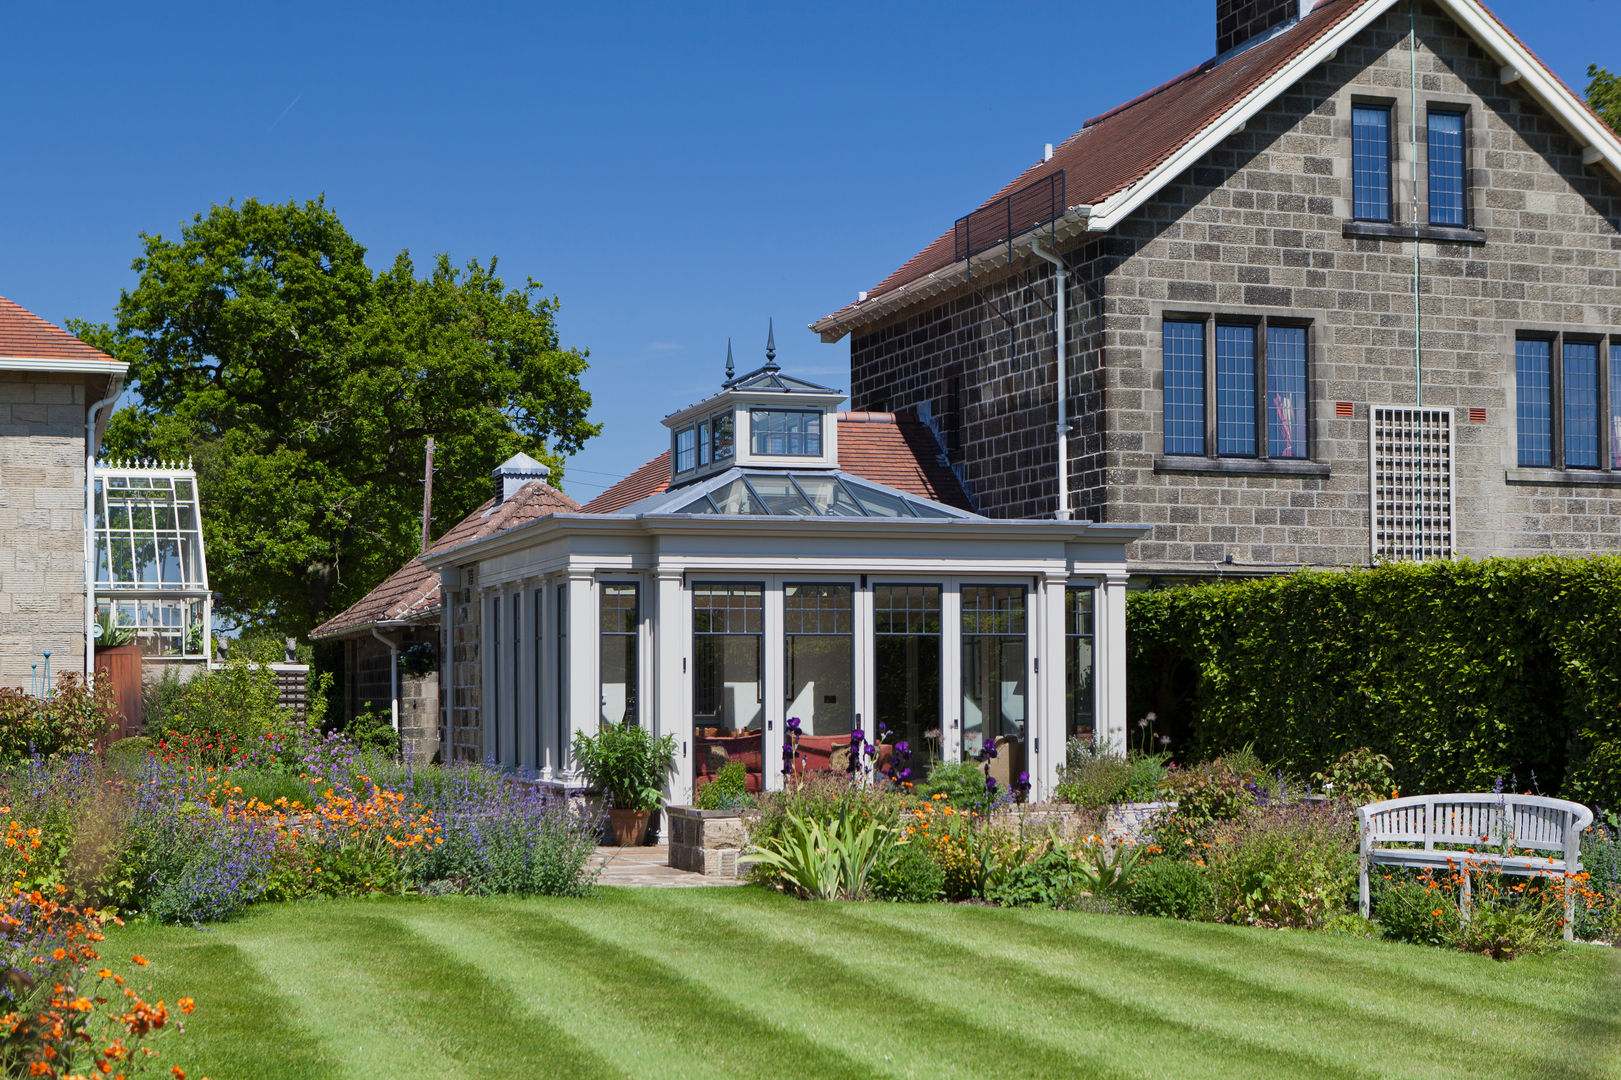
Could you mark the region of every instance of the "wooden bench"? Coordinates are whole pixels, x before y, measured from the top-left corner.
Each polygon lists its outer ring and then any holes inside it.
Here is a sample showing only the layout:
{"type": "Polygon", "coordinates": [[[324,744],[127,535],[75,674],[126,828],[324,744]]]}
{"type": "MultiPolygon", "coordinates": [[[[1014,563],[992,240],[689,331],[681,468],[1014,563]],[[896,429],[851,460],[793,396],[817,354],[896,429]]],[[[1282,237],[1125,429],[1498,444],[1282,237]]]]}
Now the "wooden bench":
{"type": "MultiPolygon", "coordinates": [[[[1360,912],[1365,919],[1370,913],[1369,869],[1372,864],[1419,869],[1490,869],[1504,874],[1530,877],[1574,874],[1580,871],[1580,835],[1594,821],[1593,811],[1575,802],[1539,796],[1485,793],[1454,793],[1405,797],[1370,804],[1357,809],[1360,842],[1359,883],[1360,912]],[[1518,854],[1525,849],[1558,854],[1518,854]]],[[[1575,890],[1566,889],[1564,938],[1572,938],[1575,890]]],[[[1462,874],[1461,905],[1467,918],[1471,896],[1470,873],[1462,874]]]]}

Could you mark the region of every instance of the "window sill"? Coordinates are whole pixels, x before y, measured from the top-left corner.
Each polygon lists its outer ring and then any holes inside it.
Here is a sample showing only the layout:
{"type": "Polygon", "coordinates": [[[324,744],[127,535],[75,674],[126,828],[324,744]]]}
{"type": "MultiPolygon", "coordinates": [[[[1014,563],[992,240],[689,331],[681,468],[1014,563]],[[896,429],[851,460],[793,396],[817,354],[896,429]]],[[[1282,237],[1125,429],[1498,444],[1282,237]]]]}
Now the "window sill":
{"type": "Polygon", "coordinates": [[[1307,460],[1212,458],[1188,455],[1157,455],[1154,460],[1154,473],[1191,473],[1313,477],[1329,477],[1331,470],[1329,464],[1307,460]]]}
{"type": "Polygon", "coordinates": [[[1621,486],[1621,471],[1548,468],[1511,468],[1506,471],[1505,478],[1508,483],[1607,486],[1621,486]]]}
{"type": "Polygon", "coordinates": [[[1347,237],[1369,239],[1409,240],[1418,239],[1470,244],[1484,244],[1487,236],[1483,230],[1472,228],[1361,221],[1347,221],[1343,227],[1343,235],[1347,237]]]}

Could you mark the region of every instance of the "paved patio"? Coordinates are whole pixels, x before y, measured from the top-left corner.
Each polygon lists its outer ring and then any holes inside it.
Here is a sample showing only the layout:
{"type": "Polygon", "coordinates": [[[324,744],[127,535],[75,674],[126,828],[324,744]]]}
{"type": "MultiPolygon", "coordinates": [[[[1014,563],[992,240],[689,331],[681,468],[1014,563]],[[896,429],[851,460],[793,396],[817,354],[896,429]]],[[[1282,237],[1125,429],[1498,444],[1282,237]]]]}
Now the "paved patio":
{"type": "Polygon", "coordinates": [[[706,876],[673,868],[668,865],[669,850],[667,845],[633,847],[599,846],[588,865],[602,868],[598,883],[607,886],[677,888],[686,887],[727,886],[742,884],[738,880],[706,876]]]}

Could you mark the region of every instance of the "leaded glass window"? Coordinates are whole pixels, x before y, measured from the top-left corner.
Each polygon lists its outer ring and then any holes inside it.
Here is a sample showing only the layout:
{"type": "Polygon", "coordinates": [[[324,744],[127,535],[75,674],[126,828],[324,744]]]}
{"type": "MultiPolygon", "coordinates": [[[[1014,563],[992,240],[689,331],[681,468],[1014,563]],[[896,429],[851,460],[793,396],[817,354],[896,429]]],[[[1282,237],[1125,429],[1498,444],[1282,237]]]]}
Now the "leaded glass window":
{"type": "Polygon", "coordinates": [[[822,413],[803,410],[755,409],[750,412],[751,450],[757,456],[819,456],[822,452],[822,438],[821,433],[822,413]]]}
{"type": "Polygon", "coordinates": [[[1268,455],[1272,458],[1291,459],[1308,457],[1306,405],[1307,396],[1306,331],[1304,327],[1269,326],[1266,338],[1267,376],[1268,455]]]}
{"type": "Polygon", "coordinates": [[[1164,453],[1200,455],[1205,454],[1204,323],[1167,320],[1164,325],[1164,453]]]}
{"type": "Polygon", "coordinates": [[[1256,328],[1252,325],[1218,324],[1216,328],[1217,382],[1217,453],[1222,456],[1254,457],[1256,448],[1255,399],[1256,364],[1256,328]]]}
{"type": "Polygon", "coordinates": [[[1563,346],[1563,419],[1565,464],[1567,468],[1599,468],[1599,439],[1598,346],[1596,342],[1568,341],[1563,346]]]}
{"type": "Polygon", "coordinates": [[[1552,397],[1551,392],[1551,341],[1544,339],[1522,339],[1516,342],[1516,414],[1519,464],[1523,467],[1551,467],[1553,463],[1552,397]]]}
{"type": "Polygon", "coordinates": [[[1466,206],[1464,176],[1464,114],[1454,110],[1431,110],[1428,115],[1429,163],[1429,221],[1435,225],[1463,227],[1466,223],[1466,206]]]}
{"type": "Polygon", "coordinates": [[[1390,107],[1382,105],[1354,105],[1353,110],[1353,216],[1358,220],[1386,222],[1391,221],[1390,168],[1390,107]]]}

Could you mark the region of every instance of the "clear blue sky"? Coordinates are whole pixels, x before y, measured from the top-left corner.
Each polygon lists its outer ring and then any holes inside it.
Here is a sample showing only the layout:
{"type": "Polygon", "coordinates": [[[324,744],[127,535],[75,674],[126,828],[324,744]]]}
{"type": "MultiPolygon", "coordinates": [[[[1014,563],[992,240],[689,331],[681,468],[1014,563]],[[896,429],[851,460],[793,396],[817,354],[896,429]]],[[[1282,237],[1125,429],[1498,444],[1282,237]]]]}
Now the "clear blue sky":
{"type": "MultiPolygon", "coordinates": [[[[1049,3],[737,4],[88,4],[35,1],[8,5],[0,89],[8,106],[0,174],[0,292],[49,319],[110,320],[142,231],[173,235],[193,213],[229,199],[302,200],[322,193],[379,268],[408,248],[422,267],[441,250],[457,261],[498,255],[509,282],[532,275],[560,298],[563,341],[591,350],[588,387],[604,433],[569,464],[566,487],[582,501],[666,447],[660,416],[717,388],[728,335],[743,366],[761,360],[768,315],[776,317],[779,357],[794,370],[847,389],[849,344],[822,345],[804,324],[852,300],[1086,119],[1204,60],[1212,53],[1214,0],[1049,3]]],[[[1497,13],[1579,92],[1590,61],[1621,71],[1621,4],[1613,0],[1495,0],[1497,13]]]]}

